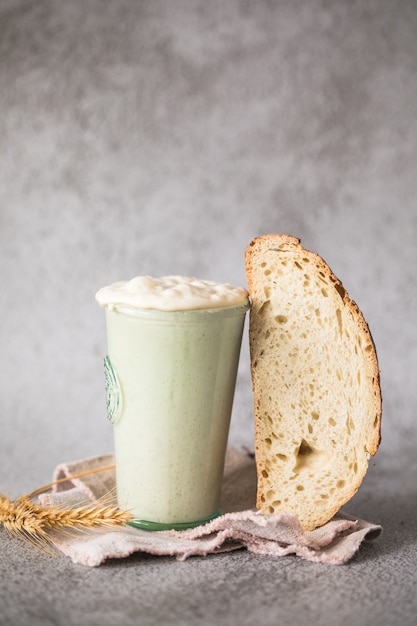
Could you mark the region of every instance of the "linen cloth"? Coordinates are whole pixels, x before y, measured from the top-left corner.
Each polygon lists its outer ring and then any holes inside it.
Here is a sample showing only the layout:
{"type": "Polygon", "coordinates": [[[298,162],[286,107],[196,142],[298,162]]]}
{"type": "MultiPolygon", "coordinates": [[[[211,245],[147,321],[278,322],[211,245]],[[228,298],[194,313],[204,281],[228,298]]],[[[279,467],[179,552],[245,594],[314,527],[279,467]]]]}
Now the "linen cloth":
{"type": "MultiPolygon", "coordinates": [[[[109,559],[119,559],[140,552],[156,555],[169,555],[181,560],[191,556],[205,555],[245,548],[253,553],[280,557],[292,554],[307,560],[332,565],[340,565],[348,562],[355,554],[364,540],[373,540],[383,531],[381,526],[347,515],[341,511],[325,525],[312,531],[303,531],[296,517],[286,513],[271,515],[265,515],[255,510],[256,492],[256,465],[252,456],[229,446],[227,450],[221,501],[221,516],[204,525],[181,531],[148,531],[125,525],[119,529],[66,534],[51,533],[51,539],[56,548],[69,557],[73,562],[87,566],[98,566],[109,559]]],[[[113,455],[105,455],[84,460],[60,464],[54,472],[54,480],[69,479],[55,486],[52,493],[40,494],[39,501],[44,506],[57,505],[71,507],[89,502],[93,503],[115,491],[115,470],[109,469],[77,478],[71,476],[115,463],[113,455]]]]}

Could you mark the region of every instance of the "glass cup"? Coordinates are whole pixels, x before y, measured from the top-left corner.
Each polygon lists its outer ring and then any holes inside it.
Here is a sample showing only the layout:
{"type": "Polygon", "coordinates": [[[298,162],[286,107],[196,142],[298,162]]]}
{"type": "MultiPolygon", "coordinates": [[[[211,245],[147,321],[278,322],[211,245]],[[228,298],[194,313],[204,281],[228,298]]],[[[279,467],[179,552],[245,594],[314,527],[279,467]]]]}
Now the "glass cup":
{"type": "Polygon", "coordinates": [[[105,359],[105,372],[108,416],[114,427],[117,499],[120,507],[133,513],[135,526],[152,530],[173,528],[180,529],[200,525],[218,515],[224,464],[245,316],[249,303],[243,305],[200,310],[166,311],[117,306],[106,308],[108,355],[105,359]]]}

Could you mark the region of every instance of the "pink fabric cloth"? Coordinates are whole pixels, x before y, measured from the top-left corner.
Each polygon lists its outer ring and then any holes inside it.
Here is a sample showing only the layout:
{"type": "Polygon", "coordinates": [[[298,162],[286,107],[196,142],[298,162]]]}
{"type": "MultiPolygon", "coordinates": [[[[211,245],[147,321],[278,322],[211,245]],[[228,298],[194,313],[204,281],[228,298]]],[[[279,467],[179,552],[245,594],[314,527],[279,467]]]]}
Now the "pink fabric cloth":
{"type": "MultiPolygon", "coordinates": [[[[334,565],[346,564],[355,554],[364,540],[374,540],[382,531],[381,526],[357,519],[340,512],[325,525],[312,531],[304,532],[295,516],[289,514],[263,515],[254,509],[256,494],[256,465],[251,456],[229,447],[227,453],[222,493],[221,516],[204,525],[184,531],[161,531],[155,532],[124,526],[117,530],[70,534],[51,534],[51,539],[57,549],[71,558],[73,562],[88,566],[98,566],[108,559],[123,558],[137,552],[143,552],[155,555],[171,555],[182,561],[190,556],[205,555],[245,548],[254,553],[280,557],[293,554],[310,561],[334,565]]],[[[73,506],[89,501],[93,503],[99,498],[108,495],[115,487],[114,469],[110,469],[59,484],[52,493],[42,494],[39,499],[44,506],[52,505],[73,506]]],[[[113,456],[108,455],[61,465],[55,469],[54,480],[65,478],[84,471],[114,463],[113,456]]]]}

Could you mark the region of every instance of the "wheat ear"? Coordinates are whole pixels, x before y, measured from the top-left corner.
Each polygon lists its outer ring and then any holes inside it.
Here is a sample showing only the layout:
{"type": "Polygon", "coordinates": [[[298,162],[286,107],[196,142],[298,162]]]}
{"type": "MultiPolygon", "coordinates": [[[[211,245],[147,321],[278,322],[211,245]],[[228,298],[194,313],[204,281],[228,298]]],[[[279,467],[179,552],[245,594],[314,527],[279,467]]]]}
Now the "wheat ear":
{"type": "Polygon", "coordinates": [[[110,468],[107,466],[103,468],[98,468],[59,480],[33,492],[29,495],[20,497],[13,501],[0,493],[0,524],[12,535],[24,540],[40,550],[49,553],[53,552],[53,546],[49,535],[50,531],[62,532],[85,531],[99,529],[116,529],[133,520],[132,514],[113,505],[106,505],[106,496],[93,504],[80,506],[73,508],[64,508],[57,506],[43,507],[32,502],[31,497],[45,491],[56,483],[65,482],[77,477],[110,468]]]}

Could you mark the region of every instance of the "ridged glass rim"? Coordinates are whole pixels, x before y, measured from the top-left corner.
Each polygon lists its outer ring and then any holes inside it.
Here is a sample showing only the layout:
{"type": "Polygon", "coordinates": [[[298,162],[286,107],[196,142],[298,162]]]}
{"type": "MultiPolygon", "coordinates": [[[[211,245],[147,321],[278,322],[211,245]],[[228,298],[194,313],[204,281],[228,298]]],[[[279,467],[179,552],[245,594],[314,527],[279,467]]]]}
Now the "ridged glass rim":
{"type": "Polygon", "coordinates": [[[220,516],[220,511],[216,511],[213,515],[197,520],[186,522],[181,522],[163,523],[137,519],[127,522],[128,525],[137,528],[150,531],[173,530],[184,530],[197,527],[197,526],[204,525],[220,516]]]}

